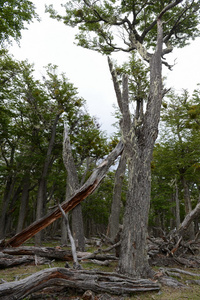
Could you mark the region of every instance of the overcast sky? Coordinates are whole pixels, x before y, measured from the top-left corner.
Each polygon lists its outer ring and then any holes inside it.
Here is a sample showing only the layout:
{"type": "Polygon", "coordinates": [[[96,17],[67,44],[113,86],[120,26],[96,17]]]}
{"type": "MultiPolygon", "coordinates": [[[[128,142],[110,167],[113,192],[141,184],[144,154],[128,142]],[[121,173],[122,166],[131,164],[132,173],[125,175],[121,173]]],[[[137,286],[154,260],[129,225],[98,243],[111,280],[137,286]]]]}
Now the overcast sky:
{"type": "MultiPolygon", "coordinates": [[[[116,101],[115,95],[107,62],[107,58],[93,51],[77,47],[74,43],[74,31],[62,23],[49,18],[48,14],[44,14],[45,4],[53,4],[57,10],[61,3],[67,2],[63,0],[31,0],[37,6],[37,11],[43,21],[35,22],[27,26],[28,30],[23,31],[20,47],[15,44],[10,48],[10,52],[14,54],[15,58],[21,60],[28,59],[30,64],[34,62],[38,77],[44,73],[44,66],[49,63],[56,64],[59,68],[59,73],[64,72],[71,83],[78,88],[79,93],[87,102],[87,106],[90,114],[98,118],[102,129],[106,131],[110,134],[115,130],[111,125],[116,121],[112,115],[114,111],[113,106],[116,101]]],[[[185,88],[192,92],[193,90],[200,81],[199,75],[200,71],[200,60],[199,56],[200,44],[200,37],[190,45],[182,49],[175,50],[172,55],[167,56],[168,61],[172,64],[176,58],[176,64],[172,71],[168,71],[165,66],[163,69],[164,73],[168,77],[167,82],[168,87],[172,86],[178,91],[185,88]]],[[[120,63],[125,58],[125,54],[122,53],[114,56],[115,59],[119,59],[120,63]]]]}

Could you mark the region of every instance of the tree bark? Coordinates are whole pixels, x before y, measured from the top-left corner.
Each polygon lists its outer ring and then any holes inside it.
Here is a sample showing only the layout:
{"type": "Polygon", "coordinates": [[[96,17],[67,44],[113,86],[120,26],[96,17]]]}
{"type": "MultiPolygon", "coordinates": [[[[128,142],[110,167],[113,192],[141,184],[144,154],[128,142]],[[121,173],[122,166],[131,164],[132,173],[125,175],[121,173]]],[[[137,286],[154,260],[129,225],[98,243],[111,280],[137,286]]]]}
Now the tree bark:
{"type": "Polygon", "coordinates": [[[11,175],[9,175],[6,184],[5,191],[2,203],[1,215],[0,222],[0,239],[1,239],[5,238],[6,220],[6,216],[9,205],[14,188],[15,180],[13,176],[11,175]]]}
{"type": "Polygon", "coordinates": [[[44,288],[51,287],[62,286],[66,289],[71,287],[76,289],[76,291],[85,290],[90,290],[96,293],[108,293],[118,295],[126,294],[130,294],[136,292],[154,291],[158,291],[160,287],[158,283],[148,280],[141,279],[139,280],[134,280],[130,278],[114,273],[109,273],[86,271],[74,270],[62,268],[51,268],[36,273],[24,279],[17,281],[5,283],[0,285],[0,299],[5,299],[9,300],[16,299],[20,300],[35,292],[43,290],[44,288]]]}
{"type": "MultiPolygon", "coordinates": [[[[56,116],[51,131],[51,135],[47,151],[46,158],[44,164],[43,169],[40,180],[39,179],[39,184],[37,200],[36,216],[36,220],[38,220],[44,216],[46,203],[46,179],[51,160],[51,156],[54,144],[56,133],[56,127],[61,114],[62,114],[62,111],[60,111],[56,116]]],[[[40,230],[35,236],[35,244],[39,246],[40,244],[41,246],[42,239],[42,235],[40,230]]]]}
{"type": "Polygon", "coordinates": [[[177,179],[175,179],[175,195],[176,211],[176,229],[178,229],[180,225],[180,210],[179,195],[178,190],[177,179]]]}
{"type": "MultiPolygon", "coordinates": [[[[121,140],[115,148],[99,166],[94,170],[92,174],[82,187],[72,195],[72,197],[68,199],[61,204],[62,209],[66,212],[70,211],[72,209],[82,201],[96,189],[106,174],[110,167],[114,162],[119,155],[123,152],[124,146],[123,142],[121,140]]],[[[61,217],[61,213],[58,207],[52,212],[48,214],[39,220],[36,221],[19,233],[7,241],[3,241],[0,243],[0,247],[10,246],[15,247],[19,246],[32,237],[37,233],[51,224],[56,220],[61,217]]]]}
{"type": "Polygon", "coordinates": [[[148,277],[151,273],[151,269],[148,262],[147,251],[147,229],[150,203],[151,185],[151,162],[153,149],[158,132],[158,125],[160,118],[160,112],[163,92],[162,89],[162,63],[161,59],[162,55],[163,35],[162,21],[158,17],[157,24],[157,44],[155,52],[149,57],[150,61],[150,88],[146,111],[143,120],[134,118],[132,122],[129,104],[128,79],[126,75],[123,76],[122,85],[122,93],[120,90],[116,74],[113,69],[112,64],[109,59],[109,65],[113,80],[118,102],[122,115],[121,129],[125,148],[124,148],[128,166],[128,187],[122,234],[121,243],[121,247],[119,263],[119,269],[120,273],[135,277],[148,277]]]}
{"type": "MultiPolygon", "coordinates": [[[[66,193],[67,197],[70,197],[79,186],[79,182],[77,169],[73,158],[70,141],[67,128],[67,124],[64,124],[64,130],[63,151],[63,159],[65,167],[67,171],[67,189],[66,193]]],[[[73,237],[76,243],[76,246],[79,251],[84,251],[85,249],[84,227],[83,225],[82,210],[81,204],[78,204],[72,211],[72,231],[73,237]]]]}
{"type": "Polygon", "coordinates": [[[30,179],[28,174],[26,174],[26,177],[24,179],[24,183],[22,193],[20,207],[19,216],[18,218],[17,233],[23,230],[26,215],[28,206],[29,190],[30,183],[30,179]]]}
{"type": "MultiPolygon", "coordinates": [[[[184,176],[185,175],[182,175],[181,180],[183,185],[184,195],[185,210],[186,216],[192,211],[192,207],[191,202],[190,193],[189,189],[188,184],[184,176]]],[[[191,222],[187,229],[187,232],[185,229],[184,233],[184,237],[186,240],[190,239],[194,239],[195,234],[194,233],[194,224],[195,223],[191,222]]]]}
{"type": "Polygon", "coordinates": [[[115,178],[113,194],[113,199],[111,208],[111,212],[109,220],[108,231],[108,235],[111,239],[113,242],[119,230],[120,210],[122,186],[123,184],[124,175],[126,168],[126,159],[124,154],[122,154],[122,156],[120,158],[119,164],[115,174],[115,178]]]}

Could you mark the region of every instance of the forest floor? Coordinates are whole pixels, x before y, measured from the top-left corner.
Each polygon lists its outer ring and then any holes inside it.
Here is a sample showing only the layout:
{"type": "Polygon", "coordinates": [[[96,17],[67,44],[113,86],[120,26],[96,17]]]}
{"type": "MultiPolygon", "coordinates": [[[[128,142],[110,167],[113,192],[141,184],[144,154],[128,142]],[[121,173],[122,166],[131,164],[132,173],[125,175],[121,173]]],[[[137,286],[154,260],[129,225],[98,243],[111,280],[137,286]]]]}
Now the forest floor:
{"type": "MultiPolygon", "coordinates": [[[[159,292],[150,292],[140,293],[134,294],[130,296],[113,296],[106,294],[96,295],[94,299],[109,300],[109,299],[124,300],[132,299],[143,300],[182,300],[186,299],[191,300],[200,300],[200,285],[195,284],[191,283],[191,279],[200,281],[200,276],[192,277],[185,274],[181,274],[180,278],[175,278],[180,282],[186,286],[184,287],[174,288],[162,285],[159,292]]],[[[52,261],[51,264],[45,265],[22,265],[15,267],[3,269],[0,269],[0,284],[6,281],[9,282],[19,280],[24,278],[43,269],[55,267],[65,267],[65,261],[52,261]]],[[[52,292],[52,291],[36,293],[34,295],[24,298],[24,300],[46,299],[50,300],[57,299],[61,300],[72,299],[84,299],[83,294],[85,292],[79,293],[72,289],[69,289],[64,292],[52,292]]],[[[91,262],[82,262],[81,265],[83,269],[88,270],[96,270],[104,272],[116,272],[117,262],[113,261],[109,266],[100,266],[95,264],[91,262]]],[[[184,271],[188,271],[196,274],[200,274],[200,269],[190,268],[183,268],[184,271]]],[[[160,267],[153,267],[155,271],[159,271],[160,267]]],[[[95,250],[94,248],[92,249],[88,249],[90,252],[95,250]]],[[[72,267],[72,261],[68,264],[72,267]]],[[[47,246],[54,246],[49,244],[47,246]]],[[[178,267],[180,270],[181,268],[179,265],[178,267]]]]}

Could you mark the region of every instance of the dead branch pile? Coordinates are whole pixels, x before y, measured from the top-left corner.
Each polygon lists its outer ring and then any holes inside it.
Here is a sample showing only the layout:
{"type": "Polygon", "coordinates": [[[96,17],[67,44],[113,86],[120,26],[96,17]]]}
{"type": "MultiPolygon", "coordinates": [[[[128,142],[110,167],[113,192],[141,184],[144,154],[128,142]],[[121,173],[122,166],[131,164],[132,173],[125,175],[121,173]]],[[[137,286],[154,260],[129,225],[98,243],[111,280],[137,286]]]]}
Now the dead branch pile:
{"type": "Polygon", "coordinates": [[[180,237],[173,233],[172,235],[160,237],[161,238],[148,237],[148,252],[150,259],[151,264],[159,266],[180,265],[192,268],[196,268],[200,267],[200,256],[199,258],[200,250],[200,241],[197,234],[196,239],[189,241],[185,241],[180,237]]]}

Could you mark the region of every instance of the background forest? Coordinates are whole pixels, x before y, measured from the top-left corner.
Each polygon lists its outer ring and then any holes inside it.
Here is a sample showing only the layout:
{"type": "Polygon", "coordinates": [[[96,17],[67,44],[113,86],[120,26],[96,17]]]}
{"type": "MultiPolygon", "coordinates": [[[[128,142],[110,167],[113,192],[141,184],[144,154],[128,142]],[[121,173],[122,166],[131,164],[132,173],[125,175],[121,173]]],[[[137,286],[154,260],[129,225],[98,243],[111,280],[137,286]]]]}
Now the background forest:
{"type": "MultiPolygon", "coordinates": [[[[0,181],[1,208],[0,233],[1,239],[15,234],[31,223],[36,219],[37,203],[41,187],[44,193],[43,214],[55,207],[57,203],[65,200],[66,193],[67,173],[63,164],[62,151],[64,121],[68,124],[69,132],[73,155],[80,183],[84,182],[88,177],[93,169],[101,160],[116,144],[119,133],[116,127],[116,136],[108,137],[101,129],[96,119],[89,115],[85,107],[85,100],[80,97],[76,88],[70,83],[65,74],[60,74],[56,66],[48,65],[42,81],[34,78],[34,66],[25,61],[20,62],[15,60],[6,50],[1,49],[1,111],[0,123],[1,129],[1,149],[0,164],[1,172],[0,181]]],[[[152,164],[152,197],[149,221],[149,230],[154,234],[159,235],[162,231],[167,232],[178,227],[185,216],[199,202],[199,174],[200,170],[199,153],[199,128],[200,94],[198,87],[191,96],[185,89],[179,96],[170,91],[163,103],[159,137],[155,146],[152,164]]],[[[107,232],[113,195],[115,167],[110,171],[97,191],[82,203],[85,236],[88,237],[107,232]]],[[[59,219],[55,224],[45,230],[45,235],[53,237],[57,235],[61,236],[61,223],[59,219]]],[[[125,173],[123,188],[121,195],[120,209],[122,218],[125,199],[127,178],[125,173]]],[[[194,226],[198,229],[198,219],[194,226]]],[[[132,82],[133,93],[135,87],[132,82]]]]}

